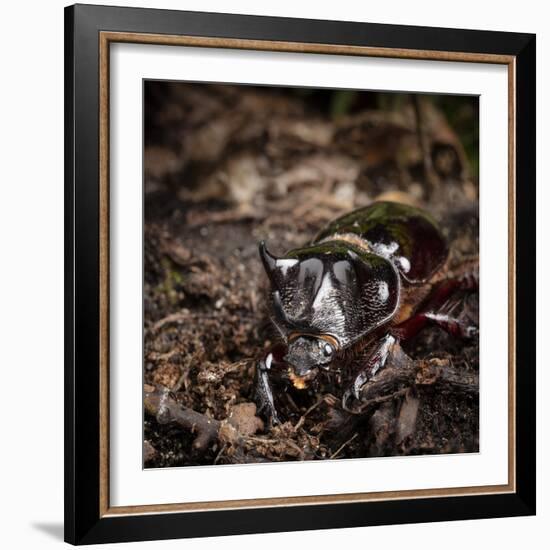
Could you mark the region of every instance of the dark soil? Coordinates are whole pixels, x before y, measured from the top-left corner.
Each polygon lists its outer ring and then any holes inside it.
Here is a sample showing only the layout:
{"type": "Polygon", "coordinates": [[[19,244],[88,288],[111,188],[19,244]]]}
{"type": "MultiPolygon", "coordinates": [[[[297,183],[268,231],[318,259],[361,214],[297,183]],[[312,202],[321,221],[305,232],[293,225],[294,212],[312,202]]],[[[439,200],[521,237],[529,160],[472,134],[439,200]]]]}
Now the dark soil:
{"type": "MultiPolygon", "coordinates": [[[[146,83],[145,204],[144,368],[146,384],[167,390],[180,405],[235,428],[197,450],[193,445],[196,434],[173,422],[161,422],[156,414],[145,414],[145,467],[160,467],[251,462],[423,454],[477,452],[479,444],[479,413],[477,388],[478,340],[460,341],[431,326],[403,348],[417,364],[449,366],[475,383],[465,392],[444,384],[413,383],[368,406],[361,415],[351,415],[338,408],[341,387],[322,386],[317,393],[295,392],[284,414],[288,421],[272,429],[255,416],[253,391],[255,361],[274,340],[266,309],[267,280],[258,255],[258,241],[265,239],[275,254],[306,243],[332,218],[381,198],[415,204],[427,209],[439,220],[450,243],[452,264],[478,253],[478,211],[476,174],[462,144],[477,136],[477,103],[471,98],[455,98],[452,112],[436,98],[426,97],[414,100],[406,95],[355,94],[342,110],[338,93],[192,84],[146,83]]],[[[461,313],[476,322],[478,310],[477,293],[461,296],[461,313]]]]}

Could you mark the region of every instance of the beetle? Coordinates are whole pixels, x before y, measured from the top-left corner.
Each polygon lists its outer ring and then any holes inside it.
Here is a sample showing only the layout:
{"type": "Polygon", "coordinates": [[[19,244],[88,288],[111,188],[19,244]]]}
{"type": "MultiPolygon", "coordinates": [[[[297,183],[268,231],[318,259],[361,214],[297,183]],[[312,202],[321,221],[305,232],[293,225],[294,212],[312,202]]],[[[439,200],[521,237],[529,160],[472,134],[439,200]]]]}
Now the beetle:
{"type": "Polygon", "coordinates": [[[416,207],[384,200],[341,216],[329,224],[306,246],[290,250],[280,258],[272,254],[263,241],[259,244],[259,253],[270,283],[270,318],[280,341],[257,363],[255,389],[258,408],[272,423],[280,423],[273,380],[297,390],[310,389],[320,374],[346,373],[342,395],[342,408],[353,413],[353,404],[360,401],[361,389],[385,364],[392,348],[398,342],[413,337],[429,322],[435,323],[454,336],[468,338],[478,333],[476,328],[453,316],[454,305],[448,299],[458,289],[475,289],[478,283],[476,261],[457,271],[450,271],[448,264],[448,245],[436,221],[426,212],[416,207]]]}

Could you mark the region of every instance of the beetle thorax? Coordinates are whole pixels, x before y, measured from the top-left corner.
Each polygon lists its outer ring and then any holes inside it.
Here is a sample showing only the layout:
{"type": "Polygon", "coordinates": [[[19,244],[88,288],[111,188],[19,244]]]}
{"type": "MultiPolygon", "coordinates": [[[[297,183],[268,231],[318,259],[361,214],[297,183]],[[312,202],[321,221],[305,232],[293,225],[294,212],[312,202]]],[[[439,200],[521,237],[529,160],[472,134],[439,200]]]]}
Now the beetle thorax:
{"type": "Polygon", "coordinates": [[[283,258],[278,259],[270,255],[263,261],[272,283],[273,314],[271,318],[287,342],[290,335],[296,333],[320,336],[327,335],[335,340],[341,349],[346,348],[391,318],[396,309],[399,297],[400,280],[394,266],[382,257],[364,251],[347,243],[331,241],[291,251],[283,258]]]}

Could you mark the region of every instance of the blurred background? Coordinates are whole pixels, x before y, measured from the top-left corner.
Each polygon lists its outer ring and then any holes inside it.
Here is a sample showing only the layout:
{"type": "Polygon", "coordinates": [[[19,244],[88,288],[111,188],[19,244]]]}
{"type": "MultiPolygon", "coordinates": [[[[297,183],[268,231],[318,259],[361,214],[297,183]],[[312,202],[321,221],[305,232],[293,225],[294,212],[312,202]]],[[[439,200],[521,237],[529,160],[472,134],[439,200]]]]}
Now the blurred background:
{"type": "Polygon", "coordinates": [[[351,206],[353,194],[362,193],[369,198],[383,191],[404,190],[414,198],[429,199],[442,181],[461,181],[468,199],[472,199],[476,191],[478,164],[478,97],[468,96],[427,95],[337,90],[195,84],[171,82],[145,82],[145,174],[146,192],[167,185],[181,188],[180,199],[218,199],[236,204],[242,208],[260,203],[262,198],[274,198],[300,185],[333,182],[328,191],[348,198],[351,206]],[[248,173],[247,181],[233,175],[244,170],[248,173]],[[316,155],[324,158],[315,168],[316,155]]]}

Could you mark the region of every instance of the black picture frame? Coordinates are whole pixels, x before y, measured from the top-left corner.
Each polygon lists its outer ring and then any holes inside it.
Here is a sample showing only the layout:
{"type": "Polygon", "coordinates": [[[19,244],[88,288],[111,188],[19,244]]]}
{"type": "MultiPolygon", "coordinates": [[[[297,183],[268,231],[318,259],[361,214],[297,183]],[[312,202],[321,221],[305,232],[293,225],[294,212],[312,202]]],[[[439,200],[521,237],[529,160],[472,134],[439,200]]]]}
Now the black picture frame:
{"type": "Polygon", "coordinates": [[[73,544],[82,544],[285,531],[530,515],[535,514],[535,128],[535,35],[528,34],[237,15],[83,5],[66,7],[65,13],[65,540],[73,544]],[[312,44],[329,44],[394,49],[498,54],[514,57],[516,80],[515,92],[516,264],[516,355],[517,359],[515,420],[516,432],[516,490],[510,493],[361,502],[128,515],[100,515],[100,433],[99,320],[100,316],[99,137],[99,36],[101,31],[198,36],[312,44]]]}

